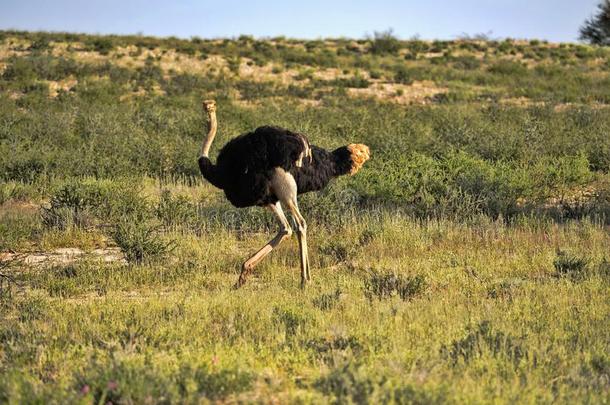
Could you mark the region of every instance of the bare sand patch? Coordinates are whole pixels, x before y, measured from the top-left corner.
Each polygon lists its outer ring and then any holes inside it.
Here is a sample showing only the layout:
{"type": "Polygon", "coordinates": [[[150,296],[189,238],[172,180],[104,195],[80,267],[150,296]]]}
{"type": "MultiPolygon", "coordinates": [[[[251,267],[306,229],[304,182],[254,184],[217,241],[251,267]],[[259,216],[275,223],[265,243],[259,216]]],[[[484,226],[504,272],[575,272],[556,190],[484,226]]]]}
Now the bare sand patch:
{"type": "Polygon", "coordinates": [[[268,106],[270,105],[278,108],[287,105],[285,104],[296,105],[294,104],[304,107],[316,107],[322,104],[322,100],[314,99],[308,99],[277,96],[275,97],[269,97],[264,99],[248,100],[243,100],[238,98],[234,99],[234,102],[242,107],[251,108],[257,108],[264,104],[268,106]]]}
{"type": "Polygon", "coordinates": [[[404,84],[377,82],[366,88],[352,88],[348,89],[348,95],[355,97],[372,97],[380,99],[387,100],[401,104],[428,104],[433,96],[447,92],[448,88],[437,86],[433,81],[416,81],[409,85],[404,84]]]}
{"type": "Polygon", "coordinates": [[[58,96],[61,91],[68,92],[78,84],[78,80],[72,76],[58,81],[47,81],[49,88],[49,97],[54,98],[58,96]]]}
{"type": "Polygon", "coordinates": [[[22,253],[14,253],[8,252],[0,253],[0,263],[18,260],[25,265],[48,265],[69,264],[79,260],[88,259],[98,260],[102,262],[114,262],[127,263],[121,251],[117,246],[111,248],[97,249],[87,252],[77,248],[61,248],[48,252],[38,252],[26,254],[22,253]]]}
{"type": "Polygon", "coordinates": [[[242,58],[239,68],[239,78],[248,79],[258,82],[272,82],[287,85],[296,83],[295,77],[299,75],[299,70],[295,69],[285,69],[282,65],[274,63],[268,63],[262,67],[255,64],[248,58],[242,58]]]}

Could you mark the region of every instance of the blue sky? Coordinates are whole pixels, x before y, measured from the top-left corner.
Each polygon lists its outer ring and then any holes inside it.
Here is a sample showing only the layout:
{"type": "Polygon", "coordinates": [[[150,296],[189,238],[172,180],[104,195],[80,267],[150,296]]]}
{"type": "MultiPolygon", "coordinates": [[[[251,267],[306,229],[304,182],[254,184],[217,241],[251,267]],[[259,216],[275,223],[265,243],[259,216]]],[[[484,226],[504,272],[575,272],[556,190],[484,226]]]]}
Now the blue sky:
{"type": "Polygon", "coordinates": [[[146,35],[188,37],[234,37],[245,34],[263,37],[282,35],[295,38],[345,37],[360,38],[377,31],[393,28],[396,35],[405,39],[417,35],[424,39],[451,39],[463,33],[471,34],[491,32],[491,37],[535,38],[553,41],[576,41],[579,27],[586,18],[592,15],[599,0],[463,0],[459,1],[423,0],[396,1],[390,0],[364,1],[302,0],[298,1],[260,0],[241,1],[231,0],[174,0],[122,0],[0,0],[0,29],[41,30],[95,33],[133,34],[141,33],[146,35]]]}

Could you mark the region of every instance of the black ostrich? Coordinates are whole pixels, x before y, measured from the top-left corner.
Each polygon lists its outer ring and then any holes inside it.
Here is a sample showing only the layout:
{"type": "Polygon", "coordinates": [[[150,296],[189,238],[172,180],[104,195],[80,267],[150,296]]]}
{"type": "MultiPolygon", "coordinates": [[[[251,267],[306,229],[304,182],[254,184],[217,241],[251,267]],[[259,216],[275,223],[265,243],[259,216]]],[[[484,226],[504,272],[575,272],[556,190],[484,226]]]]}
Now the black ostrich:
{"type": "Polygon", "coordinates": [[[307,225],[298,208],[297,195],[307,192],[321,190],[335,177],[348,174],[355,174],[369,158],[369,148],[362,144],[352,144],[338,148],[331,152],[310,144],[305,136],[279,127],[264,126],[230,140],[220,151],[215,166],[207,156],[217,130],[215,102],[207,100],[203,103],[209,119],[209,129],[198,160],[199,167],[205,179],[215,186],[223,190],[228,200],[236,207],[263,206],[271,210],[280,222],[280,229],[277,235],[244,263],[236,287],[243,285],[250,271],[280,243],[291,236],[292,232],[290,225],[282,209],[282,205],[290,211],[297,225],[297,233],[300,251],[301,271],[301,288],[311,279],[310,274],[306,236],[307,225]]]}

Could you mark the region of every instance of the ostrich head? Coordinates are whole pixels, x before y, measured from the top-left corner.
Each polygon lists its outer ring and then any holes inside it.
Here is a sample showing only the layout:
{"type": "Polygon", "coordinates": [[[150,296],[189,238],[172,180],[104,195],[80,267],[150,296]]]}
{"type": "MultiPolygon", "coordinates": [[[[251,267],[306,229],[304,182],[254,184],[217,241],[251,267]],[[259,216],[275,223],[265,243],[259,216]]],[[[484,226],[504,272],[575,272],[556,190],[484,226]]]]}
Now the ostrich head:
{"type": "Polygon", "coordinates": [[[340,147],[334,150],[332,153],[334,157],[335,167],[335,175],[343,175],[348,174],[352,175],[359,171],[365,162],[370,159],[370,150],[368,146],[363,144],[348,144],[350,145],[340,147]]]}
{"type": "Polygon", "coordinates": [[[370,159],[370,150],[368,146],[363,144],[350,144],[346,147],[350,153],[350,156],[352,163],[349,174],[352,175],[359,171],[365,162],[370,159]]]}
{"type": "Polygon", "coordinates": [[[216,104],[214,100],[206,100],[204,101],[203,102],[203,106],[205,110],[208,114],[209,115],[216,112],[216,104]]]}

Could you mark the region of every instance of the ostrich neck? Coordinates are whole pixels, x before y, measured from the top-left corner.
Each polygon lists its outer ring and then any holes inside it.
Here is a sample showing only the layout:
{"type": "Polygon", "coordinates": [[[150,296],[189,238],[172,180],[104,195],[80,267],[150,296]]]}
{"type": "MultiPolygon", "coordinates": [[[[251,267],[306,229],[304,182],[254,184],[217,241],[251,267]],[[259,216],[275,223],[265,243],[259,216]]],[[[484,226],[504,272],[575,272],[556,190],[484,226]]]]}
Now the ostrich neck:
{"type": "Polygon", "coordinates": [[[209,157],[209,151],[212,143],[216,134],[217,126],[216,114],[215,111],[209,111],[208,114],[208,133],[206,137],[202,146],[201,155],[205,157],[209,157]]]}

